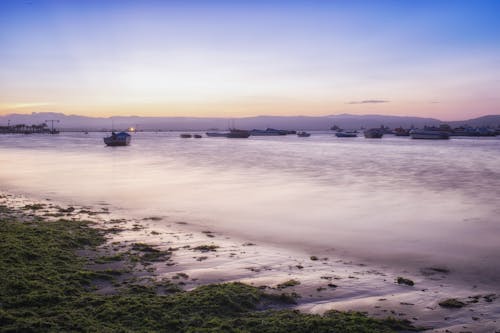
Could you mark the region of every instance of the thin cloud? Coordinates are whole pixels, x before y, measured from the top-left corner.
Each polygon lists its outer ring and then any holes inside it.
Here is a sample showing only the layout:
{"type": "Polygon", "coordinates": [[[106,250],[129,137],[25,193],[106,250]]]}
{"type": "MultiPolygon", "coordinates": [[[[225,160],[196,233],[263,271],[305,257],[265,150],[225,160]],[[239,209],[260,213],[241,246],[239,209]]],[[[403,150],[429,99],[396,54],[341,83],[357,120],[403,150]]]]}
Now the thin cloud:
{"type": "Polygon", "coordinates": [[[16,103],[4,104],[0,104],[0,109],[7,109],[5,110],[14,109],[18,109],[31,108],[47,106],[53,105],[53,103],[43,102],[30,102],[26,103],[16,103]]]}
{"type": "Polygon", "coordinates": [[[377,100],[373,99],[375,100],[371,100],[353,101],[346,103],[348,104],[375,104],[388,103],[391,101],[385,100],[377,100]]]}

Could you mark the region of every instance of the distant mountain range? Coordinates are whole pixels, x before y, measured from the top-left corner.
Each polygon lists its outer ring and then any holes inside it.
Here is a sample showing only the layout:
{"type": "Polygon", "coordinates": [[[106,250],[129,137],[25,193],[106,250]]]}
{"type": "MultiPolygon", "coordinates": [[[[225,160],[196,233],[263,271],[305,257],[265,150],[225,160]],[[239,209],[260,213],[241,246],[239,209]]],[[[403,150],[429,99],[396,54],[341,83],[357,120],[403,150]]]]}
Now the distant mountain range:
{"type": "Polygon", "coordinates": [[[140,130],[202,130],[217,129],[221,130],[233,127],[244,129],[265,128],[316,130],[327,130],[334,125],[347,129],[379,127],[383,125],[391,128],[400,127],[408,128],[412,126],[416,127],[431,126],[446,123],[454,127],[462,125],[479,126],[500,126],[500,115],[490,115],[468,120],[445,122],[432,118],[411,117],[376,115],[354,115],[346,114],[322,116],[262,116],[239,118],[207,118],[185,117],[155,117],[121,116],[104,118],[73,115],[67,115],[60,113],[43,112],[28,114],[13,114],[0,116],[0,126],[22,124],[30,125],[43,123],[49,120],[57,120],[55,127],[64,130],[109,130],[113,128],[119,130],[134,127],[140,130]]]}

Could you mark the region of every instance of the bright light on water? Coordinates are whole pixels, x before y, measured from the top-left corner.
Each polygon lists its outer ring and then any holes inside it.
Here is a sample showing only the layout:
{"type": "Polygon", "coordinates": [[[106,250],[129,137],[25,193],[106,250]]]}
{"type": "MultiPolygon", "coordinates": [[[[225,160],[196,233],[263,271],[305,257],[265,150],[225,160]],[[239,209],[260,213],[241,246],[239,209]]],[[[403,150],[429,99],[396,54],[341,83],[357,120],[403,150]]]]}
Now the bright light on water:
{"type": "Polygon", "coordinates": [[[0,180],[2,188],[10,190],[85,204],[105,201],[126,214],[143,217],[157,215],[168,216],[169,220],[190,222],[252,239],[317,251],[335,249],[339,255],[346,254],[376,261],[418,266],[433,264],[445,265],[467,274],[479,275],[487,282],[500,278],[498,264],[500,249],[500,139],[455,139],[443,141],[418,141],[405,138],[387,137],[380,140],[334,138],[331,134],[318,134],[306,139],[294,136],[249,138],[245,140],[218,138],[180,139],[177,133],[134,133],[130,147],[107,148],[102,144],[103,133],[90,134],[62,134],[58,136],[26,136],[4,135],[0,137],[0,180]]]}

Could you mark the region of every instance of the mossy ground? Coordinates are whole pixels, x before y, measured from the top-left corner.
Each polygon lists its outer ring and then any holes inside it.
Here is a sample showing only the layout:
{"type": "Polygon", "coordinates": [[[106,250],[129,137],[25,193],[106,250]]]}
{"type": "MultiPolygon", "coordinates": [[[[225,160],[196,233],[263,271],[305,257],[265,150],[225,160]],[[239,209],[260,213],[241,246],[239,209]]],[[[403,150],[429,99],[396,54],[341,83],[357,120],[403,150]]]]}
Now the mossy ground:
{"type": "Polygon", "coordinates": [[[439,305],[442,307],[449,308],[460,308],[466,305],[467,304],[459,300],[452,298],[449,299],[444,300],[440,302],[439,301],[439,305]]]}
{"type": "MultiPolygon", "coordinates": [[[[387,332],[413,329],[405,322],[392,319],[381,320],[373,319],[358,313],[330,312],[322,316],[306,314],[291,310],[268,310],[278,306],[282,300],[276,295],[270,295],[259,289],[240,283],[233,283],[203,286],[188,292],[173,287],[171,283],[148,286],[130,285],[111,295],[96,294],[91,288],[95,280],[105,278],[114,279],[113,275],[88,269],[89,259],[76,255],[77,251],[84,249],[91,250],[105,242],[104,232],[85,222],[60,220],[55,222],[36,221],[24,222],[3,218],[0,214],[0,325],[1,332],[229,332],[387,332]],[[159,287],[168,290],[167,294],[157,293],[159,287]]],[[[120,257],[103,257],[102,261],[122,259],[120,257]]],[[[158,253],[153,249],[147,248],[152,253],[158,253]]],[[[2,212],[8,211],[3,207],[2,212]]]]}

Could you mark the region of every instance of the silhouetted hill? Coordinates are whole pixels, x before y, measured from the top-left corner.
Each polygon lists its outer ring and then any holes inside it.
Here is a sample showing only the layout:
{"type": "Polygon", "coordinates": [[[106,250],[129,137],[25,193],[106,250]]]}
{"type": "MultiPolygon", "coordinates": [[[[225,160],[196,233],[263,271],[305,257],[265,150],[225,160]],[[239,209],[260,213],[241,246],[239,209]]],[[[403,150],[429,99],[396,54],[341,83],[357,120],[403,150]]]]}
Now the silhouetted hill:
{"type": "Polygon", "coordinates": [[[467,125],[475,127],[487,126],[491,126],[495,127],[500,126],[500,115],[486,115],[488,116],[484,116],[477,118],[461,121],[457,121],[449,122],[451,126],[456,126],[467,125]]]}
{"type": "MultiPolygon", "coordinates": [[[[327,130],[334,125],[348,129],[378,127],[382,125],[392,127],[422,127],[426,125],[438,125],[445,122],[432,118],[377,115],[354,115],[346,114],[323,116],[262,116],[239,118],[208,118],[186,117],[155,117],[121,116],[105,118],[83,116],[44,112],[45,113],[19,114],[0,116],[0,125],[6,125],[10,121],[10,125],[21,124],[39,124],[51,120],[58,120],[56,128],[71,130],[95,130],[124,129],[130,127],[136,127],[141,130],[194,130],[223,129],[234,127],[245,129],[262,128],[268,128],[318,130],[327,130]]],[[[500,126],[500,115],[491,115],[469,120],[446,122],[454,126],[468,124],[472,126],[500,126]]]]}

